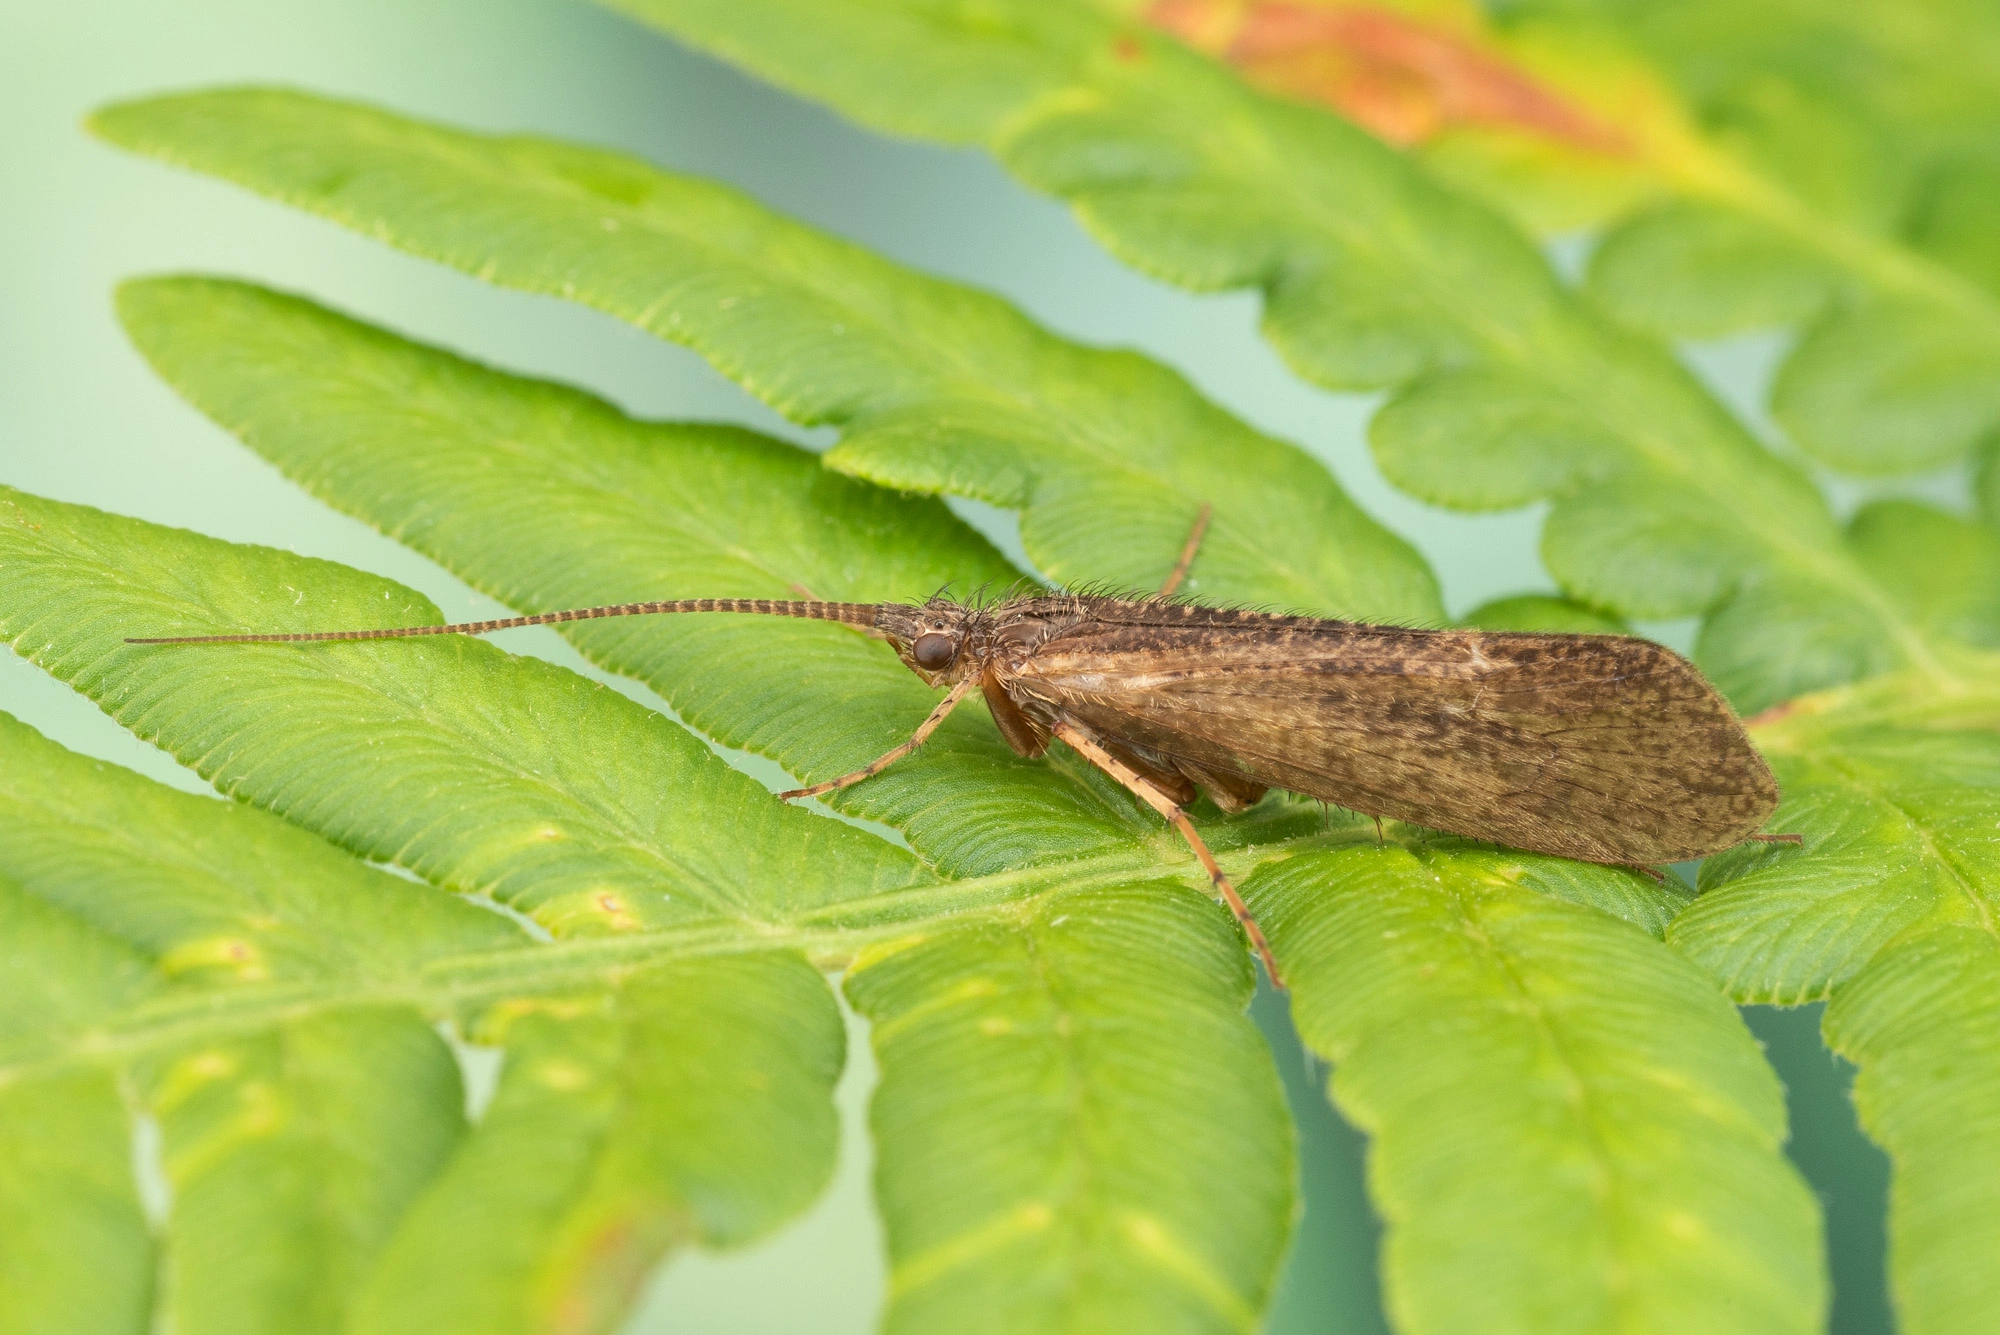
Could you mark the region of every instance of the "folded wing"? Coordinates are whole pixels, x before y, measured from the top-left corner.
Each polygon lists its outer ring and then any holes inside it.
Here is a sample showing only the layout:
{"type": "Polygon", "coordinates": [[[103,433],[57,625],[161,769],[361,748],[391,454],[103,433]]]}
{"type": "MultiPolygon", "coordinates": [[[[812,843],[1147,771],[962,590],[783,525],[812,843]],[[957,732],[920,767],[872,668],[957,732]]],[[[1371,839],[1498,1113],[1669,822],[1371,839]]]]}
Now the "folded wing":
{"type": "Polygon", "coordinates": [[[1201,769],[1310,795],[1352,809],[1536,851],[1600,862],[1650,864],[1698,857],[1739,842],[1760,828],[1778,801],[1776,784],[1728,705],[1684,658],[1648,641],[1622,637],[1409,630],[1165,604],[1099,601],[1046,639],[1002,678],[1008,693],[1033,714],[1056,713],[1201,769]]]}

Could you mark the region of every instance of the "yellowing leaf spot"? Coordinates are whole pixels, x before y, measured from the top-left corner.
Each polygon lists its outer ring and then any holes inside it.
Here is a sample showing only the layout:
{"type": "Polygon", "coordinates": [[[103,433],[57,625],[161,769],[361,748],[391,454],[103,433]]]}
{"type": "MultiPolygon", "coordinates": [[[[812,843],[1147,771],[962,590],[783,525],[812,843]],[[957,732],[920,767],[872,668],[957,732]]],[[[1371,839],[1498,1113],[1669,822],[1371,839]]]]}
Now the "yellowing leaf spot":
{"type": "Polygon", "coordinates": [[[1244,1331],[1255,1329],[1258,1313],[1203,1257],[1178,1239],[1152,1215],[1130,1211],[1121,1220],[1123,1230],[1130,1243],[1160,1271],[1203,1300],[1231,1326],[1244,1331]]]}
{"type": "Polygon", "coordinates": [[[237,937],[211,937],[183,943],[160,957],[159,967],[168,977],[179,977],[198,970],[218,970],[240,981],[260,981],[269,978],[269,969],[259,950],[249,942],[237,937]]]}
{"type": "Polygon", "coordinates": [[[259,1080],[245,1083],[239,1090],[237,1126],[246,1135],[260,1137],[269,1136],[279,1129],[284,1122],[282,1100],[269,1082],[259,1080]]]}
{"type": "Polygon", "coordinates": [[[174,1063],[152,1091],[150,1100],[155,1114],[166,1116],[216,1082],[233,1078],[241,1068],[239,1058],[234,1054],[219,1050],[209,1050],[193,1054],[174,1063]]]}
{"type": "Polygon", "coordinates": [[[965,1000],[993,996],[998,992],[998,986],[994,978],[982,976],[964,980],[951,990],[950,996],[951,1000],[965,1000]]]}
{"type": "Polygon", "coordinates": [[[631,912],[623,899],[615,893],[605,892],[597,895],[595,902],[605,915],[608,924],[614,931],[632,931],[640,928],[640,921],[631,912]]]}
{"type": "Polygon", "coordinates": [[[587,1068],[577,1063],[559,1059],[542,1062],[536,1069],[536,1078],[548,1088],[562,1092],[573,1092],[590,1083],[591,1075],[587,1068]]]}
{"type": "MultiPolygon", "coordinates": [[[[894,956],[924,944],[930,939],[927,934],[918,933],[864,947],[855,954],[846,971],[851,976],[877,965],[894,956]]],[[[983,980],[975,980],[964,987],[971,988],[983,980]]],[[[992,986],[989,980],[984,980],[989,992],[992,986]]],[[[978,995],[969,990],[965,995],[978,995]]]]}
{"type": "Polygon", "coordinates": [[[553,934],[559,936],[596,931],[627,932],[639,930],[642,926],[641,916],[620,891],[609,889],[596,889],[567,894],[540,904],[531,915],[553,934]]]}
{"type": "Polygon", "coordinates": [[[476,1041],[493,1046],[505,1046],[512,1027],[518,1022],[529,1017],[546,1016],[564,1020],[576,1019],[602,1011],[602,998],[512,998],[495,1003],[482,1018],[477,1028],[476,1041]]]}
{"type": "Polygon", "coordinates": [[[1145,11],[1146,20],[1198,50],[1225,61],[1267,89],[1330,107],[1386,141],[1402,147],[1424,142],[1445,129],[1464,126],[1512,129],[1606,156],[1631,156],[1634,147],[1619,128],[1601,123],[1495,51],[1482,48],[1469,36],[1383,8],[1286,0],[1154,0],[1145,11]]]}
{"type": "Polygon", "coordinates": [[[981,1020],[979,1026],[981,1033],[990,1036],[1001,1036],[1015,1032],[1015,1026],[1010,1019],[1000,1016],[990,1016],[981,1020]]]}
{"type": "Polygon", "coordinates": [[[1132,1240],[1149,1249],[1159,1249],[1167,1243],[1167,1235],[1156,1219],[1150,1216],[1134,1214],[1128,1217],[1127,1224],[1128,1232],[1132,1240]]]}
{"type": "Polygon", "coordinates": [[[1667,1232],[1678,1240],[1690,1242],[1699,1240],[1705,1236],[1706,1229],[1698,1217],[1686,1211],[1671,1211],[1666,1217],[1664,1222],[1667,1232]]]}
{"type": "Polygon", "coordinates": [[[687,1237],[688,1230],[683,1222],[668,1223],[644,1201],[620,1207],[621,1212],[588,1233],[576,1246],[572,1260],[561,1267],[563,1287],[555,1294],[545,1323],[535,1324],[555,1335],[584,1335],[610,1327],[670,1236],[687,1237]]]}
{"type": "Polygon", "coordinates": [[[1055,1210],[1043,1201],[1028,1201],[905,1261],[891,1272],[889,1290],[892,1297],[908,1293],[934,1282],[957,1269],[1006,1248],[1025,1235],[1044,1231],[1056,1221],[1055,1210]]]}
{"type": "Polygon", "coordinates": [[[226,1053],[212,1051],[199,1054],[185,1061],[183,1068],[188,1074],[204,1081],[210,1081],[229,1076],[238,1068],[235,1059],[226,1053]]]}

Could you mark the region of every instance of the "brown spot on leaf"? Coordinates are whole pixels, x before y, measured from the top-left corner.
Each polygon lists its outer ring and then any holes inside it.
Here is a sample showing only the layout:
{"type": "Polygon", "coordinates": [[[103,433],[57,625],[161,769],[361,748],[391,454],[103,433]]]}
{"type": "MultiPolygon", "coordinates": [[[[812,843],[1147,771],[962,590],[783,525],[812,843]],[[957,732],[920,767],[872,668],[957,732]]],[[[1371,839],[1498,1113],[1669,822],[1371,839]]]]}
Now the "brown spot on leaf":
{"type": "Polygon", "coordinates": [[[1774,724],[1799,710],[1799,700],[1795,698],[1767,708],[1745,721],[1746,727],[1753,728],[1765,727],[1774,724]]]}
{"type": "Polygon", "coordinates": [[[615,1328],[660,1260],[673,1248],[696,1240],[696,1221],[688,1206],[641,1182],[627,1181],[579,1207],[579,1217],[543,1263],[545,1303],[539,1320],[532,1319],[526,1327],[552,1335],[587,1335],[615,1328]]]}
{"type": "Polygon", "coordinates": [[[622,897],[612,892],[601,892],[595,898],[595,903],[605,916],[606,923],[615,931],[626,931],[637,930],[641,924],[622,897]]]}
{"type": "Polygon", "coordinates": [[[1512,129],[1599,154],[1628,156],[1634,149],[1618,128],[1603,124],[1497,53],[1481,47],[1472,37],[1380,7],[1304,3],[1299,0],[1154,0],[1145,12],[1147,20],[1188,44],[1231,65],[1264,88],[1331,107],[1384,140],[1402,147],[1420,143],[1447,129],[1461,126],[1512,129]]]}

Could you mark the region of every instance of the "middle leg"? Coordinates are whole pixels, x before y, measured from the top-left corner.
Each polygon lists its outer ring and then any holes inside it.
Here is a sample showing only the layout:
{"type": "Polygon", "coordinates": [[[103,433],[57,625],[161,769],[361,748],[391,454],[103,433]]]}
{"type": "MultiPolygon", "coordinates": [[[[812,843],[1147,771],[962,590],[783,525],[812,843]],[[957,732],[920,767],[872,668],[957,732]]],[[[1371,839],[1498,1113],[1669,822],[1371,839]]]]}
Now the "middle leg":
{"type": "Polygon", "coordinates": [[[1170,596],[1184,580],[1201,545],[1212,514],[1212,506],[1204,502],[1199,510],[1175,566],[1159,590],[1158,596],[1164,598],[1170,596]]]}

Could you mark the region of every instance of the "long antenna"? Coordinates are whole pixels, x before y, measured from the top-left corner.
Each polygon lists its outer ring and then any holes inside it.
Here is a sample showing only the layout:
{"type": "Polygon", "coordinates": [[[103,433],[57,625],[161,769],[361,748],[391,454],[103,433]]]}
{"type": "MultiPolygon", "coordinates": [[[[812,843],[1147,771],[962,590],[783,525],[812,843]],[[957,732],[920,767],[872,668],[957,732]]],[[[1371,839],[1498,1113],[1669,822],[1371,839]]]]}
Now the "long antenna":
{"type": "Polygon", "coordinates": [[[361,630],[127,638],[127,644],[295,643],[368,640],[456,634],[478,635],[502,629],[613,617],[681,613],[739,613],[831,621],[873,629],[879,604],[730,598],[726,599],[695,599],[617,604],[466,623],[361,630]]]}

